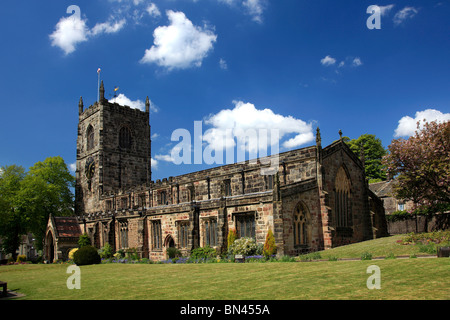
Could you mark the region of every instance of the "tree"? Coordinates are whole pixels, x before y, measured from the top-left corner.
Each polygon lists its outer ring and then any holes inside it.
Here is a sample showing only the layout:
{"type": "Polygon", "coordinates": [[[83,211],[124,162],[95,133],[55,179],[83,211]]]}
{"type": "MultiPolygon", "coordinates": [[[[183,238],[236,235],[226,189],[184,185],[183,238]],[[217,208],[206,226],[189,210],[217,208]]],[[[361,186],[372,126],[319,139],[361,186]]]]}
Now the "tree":
{"type": "Polygon", "coordinates": [[[277,248],[275,244],[275,239],[272,231],[270,228],[267,234],[263,249],[263,253],[266,258],[267,258],[275,254],[277,248]]]}
{"type": "Polygon", "coordinates": [[[415,209],[422,207],[427,207],[429,212],[436,212],[448,206],[450,202],[450,122],[438,123],[437,121],[431,122],[425,122],[422,129],[420,129],[420,120],[417,124],[417,130],[414,135],[406,139],[397,139],[392,141],[388,148],[388,153],[383,160],[389,172],[397,175],[397,182],[394,188],[396,198],[408,200],[412,200],[415,205],[415,209]]]}
{"type": "Polygon", "coordinates": [[[25,233],[27,219],[18,204],[18,194],[22,186],[22,183],[25,177],[25,171],[23,167],[14,165],[9,166],[5,166],[0,169],[0,236],[2,239],[2,249],[7,253],[12,253],[14,261],[16,258],[16,251],[20,244],[20,236],[25,233]]]}
{"type": "Polygon", "coordinates": [[[30,168],[23,182],[23,187],[19,193],[20,205],[29,215],[30,223],[29,231],[35,235],[37,249],[42,249],[42,245],[45,234],[46,227],[50,213],[54,216],[69,216],[73,214],[74,198],[72,191],[75,181],[74,177],[70,173],[64,161],[60,156],[46,158],[43,162],[38,162],[30,168]]]}
{"type": "Polygon", "coordinates": [[[74,177],[70,175],[66,165],[61,157],[52,157],[37,163],[26,173],[23,167],[14,165],[1,167],[0,173],[0,235],[3,249],[8,253],[12,253],[14,258],[20,243],[20,236],[29,232],[33,233],[36,240],[36,247],[39,251],[42,247],[46,226],[50,213],[56,216],[67,216],[73,214],[73,194],[71,190],[74,186],[74,177]]]}
{"type": "Polygon", "coordinates": [[[381,140],[374,135],[370,134],[363,134],[357,139],[353,139],[345,142],[349,145],[350,148],[359,158],[361,153],[361,146],[364,150],[364,156],[366,177],[373,181],[380,181],[386,179],[386,173],[382,163],[382,159],[386,152],[382,144],[381,140]]]}

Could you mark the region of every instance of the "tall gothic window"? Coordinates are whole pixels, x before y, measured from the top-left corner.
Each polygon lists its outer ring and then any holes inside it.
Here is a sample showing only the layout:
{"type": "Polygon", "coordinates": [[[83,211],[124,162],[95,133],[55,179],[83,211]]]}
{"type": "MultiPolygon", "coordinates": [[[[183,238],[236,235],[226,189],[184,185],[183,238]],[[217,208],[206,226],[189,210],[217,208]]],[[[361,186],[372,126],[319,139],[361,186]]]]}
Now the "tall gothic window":
{"type": "Polygon", "coordinates": [[[151,229],[152,235],[152,245],[153,249],[162,249],[161,226],[161,221],[159,220],[154,220],[156,221],[152,221],[151,229]]]}
{"type": "Polygon", "coordinates": [[[352,226],[351,202],[350,201],[350,181],[343,167],[340,167],[336,176],[335,185],[335,207],[336,227],[348,227],[352,226]]]}
{"type": "Polygon", "coordinates": [[[187,221],[183,221],[178,223],[178,243],[181,248],[186,248],[188,245],[188,232],[189,222],[187,221]]]}
{"type": "Polygon", "coordinates": [[[93,125],[89,125],[89,126],[86,133],[87,139],[87,149],[88,151],[94,148],[94,130],[92,126],[93,125]]]}
{"type": "Polygon", "coordinates": [[[127,149],[131,148],[131,132],[129,128],[127,127],[122,127],[119,132],[119,144],[120,148],[127,149]]]}
{"type": "Polygon", "coordinates": [[[294,246],[299,246],[308,245],[308,233],[307,214],[307,210],[305,206],[300,202],[296,207],[294,213],[294,223],[293,227],[294,241],[294,246]]]}
{"type": "Polygon", "coordinates": [[[121,229],[119,231],[121,248],[128,248],[128,222],[120,222],[119,228],[121,229]]]}

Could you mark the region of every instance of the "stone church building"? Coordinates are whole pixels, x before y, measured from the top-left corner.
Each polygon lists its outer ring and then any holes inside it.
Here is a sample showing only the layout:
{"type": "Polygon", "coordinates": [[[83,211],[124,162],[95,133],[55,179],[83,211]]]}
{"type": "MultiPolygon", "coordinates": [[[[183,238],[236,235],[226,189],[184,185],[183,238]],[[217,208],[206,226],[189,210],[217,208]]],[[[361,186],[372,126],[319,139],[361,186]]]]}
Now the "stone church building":
{"type": "Polygon", "coordinates": [[[261,175],[261,170],[267,162],[262,159],[231,164],[160,180],[151,181],[151,153],[149,99],[144,111],[109,102],[104,96],[104,87],[102,82],[99,101],[85,110],[80,97],[76,168],[75,211],[81,231],[89,235],[95,247],[100,248],[108,242],[115,250],[131,248],[136,249],[140,256],[156,260],[166,259],[166,248],[176,247],[186,256],[195,247],[210,246],[216,248],[218,253],[226,251],[228,230],[235,229],[239,237],[254,237],[258,243],[264,243],[268,230],[273,230],[279,255],[295,255],[375,238],[387,235],[386,223],[382,201],[368,188],[364,170],[364,160],[357,157],[341,139],[323,148],[318,128],[315,145],[278,154],[279,164],[278,173],[271,175],[261,175]]]}

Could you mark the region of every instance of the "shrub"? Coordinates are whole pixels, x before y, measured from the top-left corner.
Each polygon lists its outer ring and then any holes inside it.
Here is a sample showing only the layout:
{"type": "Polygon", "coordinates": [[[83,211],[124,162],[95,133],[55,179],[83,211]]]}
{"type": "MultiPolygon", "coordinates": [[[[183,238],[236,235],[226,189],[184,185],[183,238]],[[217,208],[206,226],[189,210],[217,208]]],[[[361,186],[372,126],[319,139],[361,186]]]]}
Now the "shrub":
{"type": "Polygon", "coordinates": [[[68,259],[71,260],[75,259],[74,258],[74,254],[77,250],[78,252],[78,248],[74,248],[70,250],[68,255],[68,259]]]}
{"type": "Polygon", "coordinates": [[[300,261],[311,261],[321,259],[321,256],[319,252],[310,252],[312,253],[304,254],[300,255],[299,257],[300,261]]]}
{"type": "Polygon", "coordinates": [[[17,258],[16,262],[20,262],[19,263],[27,261],[26,260],[26,255],[18,255],[17,258]]]}
{"type": "Polygon", "coordinates": [[[167,253],[169,259],[172,259],[177,258],[181,256],[181,254],[180,250],[174,247],[170,247],[166,249],[166,253],[167,253]]]}
{"type": "Polygon", "coordinates": [[[132,260],[139,260],[140,258],[136,248],[130,248],[126,250],[125,253],[126,258],[132,260]]]}
{"type": "Polygon", "coordinates": [[[276,252],[277,248],[275,244],[275,238],[270,228],[267,234],[266,239],[264,244],[263,253],[264,256],[267,257],[274,255],[276,252]]]}
{"type": "Polygon", "coordinates": [[[100,256],[95,248],[89,245],[85,245],[78,250],[74,253],[74,263],[77,265],[84,265],[97,264],[101,263],[101,259],[100,256]]]}
{"type": "Polygon", "coordinates": [[[91,241],[89,237],[85,232],[84,234],[82,234],[79,238],[78,242],[79,248],[81,248],[88,245],[91,245],[91,241]]]}
{"type": "Polygon", "coordinates": [[[364,252],[363,254],[362,252],[361,259],[362,260],[372,260],[372,254],[368,252],[364,252]]]}
{"type": "Polygon", "coordinates": [[[192,260],[201,259],[209,259],[216,258],[217,254],[217,252],[215,249],[208,246],[204,247],[202,247],[196,248],[191,251],[190,259],[192,260]]]}
{"type": "Polygon", "coordinates": [[[236,231],[234,229],[230,229],[232,230],[229,230],[227,240],[227,250],[229,249],[232,244],[233,244],[237,237],[236,231]]]}
{"type": "Polygon", "coordinates": [[[231,254],[238,255],[242,255],[246,256],[253,255],[255,254],[258,248],[256,243],[254,239],[252,238],[243,237],[234,241],[232,245],[229,247],[229,251],[231,254]]]}
{"type": "Polygon", "coordinates": [[[106,259],[112,258],[113,257],[113,253],[112,248],[109,244],[110,243],[106,243],[105,246],[98,250],[98,252],[101,258],[106,259]]]}

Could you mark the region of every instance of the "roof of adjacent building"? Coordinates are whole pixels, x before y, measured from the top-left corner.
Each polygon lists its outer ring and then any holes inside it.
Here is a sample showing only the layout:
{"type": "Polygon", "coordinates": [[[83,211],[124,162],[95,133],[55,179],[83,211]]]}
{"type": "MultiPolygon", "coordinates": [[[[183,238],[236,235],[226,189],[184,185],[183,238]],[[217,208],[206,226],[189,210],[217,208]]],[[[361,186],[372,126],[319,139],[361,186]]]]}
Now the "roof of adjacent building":
{"type": "Polygon", "coordinates": [[[55,230],[57,234],[56,236],[58,237],[67,238],[78,237],[82,234],[81,229],[77,221],[76,217],[53,217],[54,225],[55,230]]]}
{"type": "Polygon", "coordinates": [[[369,189],[374,192],[377,196],[381,198],[388,197],[392,197],[393,186],[394,180],[386,180],[388,181],[383,181],[369,184],[369,189]]]}

